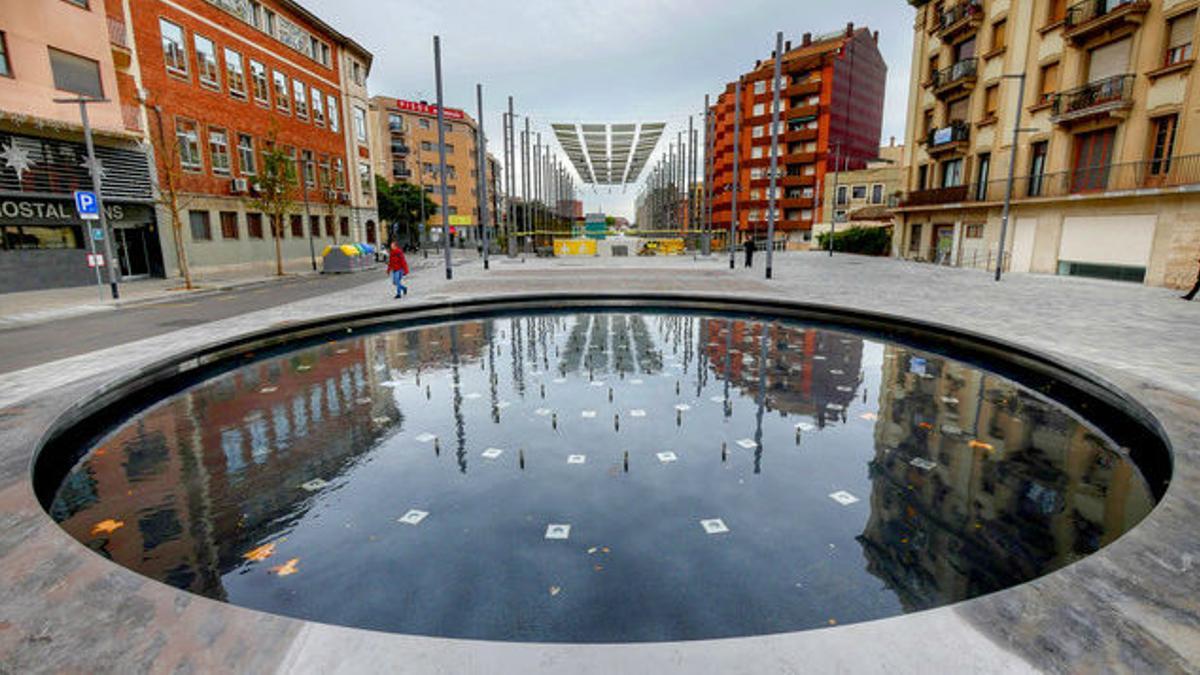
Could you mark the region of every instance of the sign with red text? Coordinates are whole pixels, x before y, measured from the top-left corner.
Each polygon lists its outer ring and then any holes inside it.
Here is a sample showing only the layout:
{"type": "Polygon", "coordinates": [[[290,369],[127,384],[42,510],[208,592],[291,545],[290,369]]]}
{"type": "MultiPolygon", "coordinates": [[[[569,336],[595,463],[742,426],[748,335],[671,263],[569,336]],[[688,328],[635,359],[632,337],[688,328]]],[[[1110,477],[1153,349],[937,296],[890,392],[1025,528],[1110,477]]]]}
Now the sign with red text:
{"type": "MultiPolygon", "coordinates": [[[[397,106],[401,111],[424,115],[436,116],[438,112],[438,107],[424,102],[420,102],[403,100],[397,100],[397,106]]],[[[451,108],[444,108],[444,117],[448,120],[464,120],[466,115],[463,110],[451,108]]]]}

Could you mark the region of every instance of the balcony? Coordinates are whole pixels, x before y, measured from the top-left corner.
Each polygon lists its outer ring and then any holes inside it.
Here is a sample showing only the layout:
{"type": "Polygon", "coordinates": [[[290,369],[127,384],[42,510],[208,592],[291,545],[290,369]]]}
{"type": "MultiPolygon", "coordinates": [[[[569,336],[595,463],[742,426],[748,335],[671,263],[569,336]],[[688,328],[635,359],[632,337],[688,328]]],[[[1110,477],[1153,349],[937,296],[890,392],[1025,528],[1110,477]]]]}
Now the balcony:
{"type": "Polygon", "coordinates": [[[930,83],[933,93],[940,98],[947,98],[953,94],[972,91],[977,80],[978,61],[975,57],[959,61],[948,67],[933,73],[930,83]]]}
{"type": "Polygon", "coordinates": [[[1132,106],[1132,92],[1136,77],[1130,73],[1096,81],[1082,87],[1057,94],[1052,101],[1052,122],[1066,126],[1082,121],[1106,117],[1124,118],[1132,106]]]}
{"type": "Polygon", "coordinates": [[[112,17],[107,17],[107,23],[110,45],[116,67],[121,68],[128,68],[131,63],[132,55],[129,32],[124,22],[112,17]]]}
{"type": "Polygon", "coordinates": [[[130,131],[139,132],[143,131],[141,112],[140,106],[126,104],[122,104],[121,109],[124,128],[130,131]]]}
{"type": "Polygon", "coordinates": [[[1141,25],[1151,4],[1148,0],[1085,0],[1067,8],[1064,24],[1064,37],[1076,45],[1083,43],[1097,35],[1106,32],[1110,33],[1125,28],[1135,28],[1141,25]]]}
{"type": "Polygon", "coordinates": [[[984,18],[984,13],[981,0],[965,0],[941,12],[934,28],[934,34],[941,39],[948,42],[962,36],[976,32],[983,22],[984,18]]]}
{"type": "Polygon", "coordinates": [[[390,147],[391,147],[391,154],[399,156],[406,156],[410,153],[410,149],[408,146],[401,143],[397,143],[393,142],[390,147]]]}
{"type": "Polygon", "coordinates": [[[926,140],[927,152],[932,156],[942,155],[952,153],[965,153],[969,145],[970,137],[970,125],[962,121],[954,121],[948,126],[930,130],[926,140]]]}
{"type": "Polygon", "coordinates": [[[412,171],[402,166],[393,167],[392,174],[394,179],[401,180],[406,180],[412,177],[412,171]]]}
{"type": "MultiPolygon", "coordinates": [[[[1017,202],[1034,199],[1058,199],[1092,195],[1132,194],[1152,190],[1193,190],[1200,185],[1200,154],[1145,161],[1082,166],[1066,171],[1038,175],[1015,177],[1014,182],[1013,200],[1017,202]]],[[[1003,202],[1007,188],[1007,179],[1002,178],[984,183],[909,192],[900,203],[901,208],[945,205],[967,203],[986,203],[997,204],[1003,202]]]]}

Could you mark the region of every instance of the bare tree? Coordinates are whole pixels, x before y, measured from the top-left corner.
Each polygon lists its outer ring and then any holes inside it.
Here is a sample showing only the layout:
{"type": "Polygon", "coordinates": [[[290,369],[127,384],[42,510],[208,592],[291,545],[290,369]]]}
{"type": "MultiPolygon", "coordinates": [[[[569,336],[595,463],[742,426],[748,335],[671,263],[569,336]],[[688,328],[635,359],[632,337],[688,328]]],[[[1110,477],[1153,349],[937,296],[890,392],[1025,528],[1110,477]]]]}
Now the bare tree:
{"type": "Polygon", "coordinates": [[[183,174],[180,144],[176,141],[168,143],[161,107],[155,104],[151,109],[156,121],[157,133],[150,137],[157,165],[158,181],[157,201],[169,212],[177,262],[186,290],[194,289],[186,248],[183,238],[183,226],[181,214],[191,201],[191,196],[182,192],[182,184],[183,174]]]}
{"type": "Polygon", "coordinates": [[[293,194],[298,184],[295,159],[275,142],[276,135],[273,130],[267,138],[265,151],[262,155],[262,166],[256,182],[255,194],[245,201],[249,207],[264,213],[270,217],[275,244],[276,276],[284,276],[281,250],[284,222],[294,202],[293,194]]]}

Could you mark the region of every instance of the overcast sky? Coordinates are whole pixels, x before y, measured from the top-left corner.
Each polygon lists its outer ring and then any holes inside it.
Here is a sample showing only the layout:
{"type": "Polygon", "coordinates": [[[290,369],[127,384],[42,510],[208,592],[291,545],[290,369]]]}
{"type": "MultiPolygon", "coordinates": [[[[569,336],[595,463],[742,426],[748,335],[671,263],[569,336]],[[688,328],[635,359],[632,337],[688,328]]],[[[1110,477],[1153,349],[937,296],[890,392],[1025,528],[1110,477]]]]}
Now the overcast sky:
{"type": "MultiPolygon", "coordinates": [[[[705,94],[715,94],[773,49],[775,31],[783,30],[785,38],[798,42],[805,31],[820,34],[844,28],[848,21],[880,31],[880,48],[889,69],[882,142],[893,136],[902,141],[912,35],[913,10],[901,0],[494,0],[300,0],[317,15],[373,52],[375,59],[369,82],[371,94],[433,101],[436,97],[431,36],[441,35],[446,104],[476,115],[475,82],[484,84],[486,128],[492,153],[502,156],[500,117],[508,95],[514,96],[518,115],[530,115],[532,127],[557,150],[548,125],[553,122],[665,121],[670,125],[665,139],[686,128],[688,114],[701,116],[705,94]]],[[[586,210],[630,216],[639,186],[630,186],[627,191],[585,188],[581,193],[586,210]]]]}

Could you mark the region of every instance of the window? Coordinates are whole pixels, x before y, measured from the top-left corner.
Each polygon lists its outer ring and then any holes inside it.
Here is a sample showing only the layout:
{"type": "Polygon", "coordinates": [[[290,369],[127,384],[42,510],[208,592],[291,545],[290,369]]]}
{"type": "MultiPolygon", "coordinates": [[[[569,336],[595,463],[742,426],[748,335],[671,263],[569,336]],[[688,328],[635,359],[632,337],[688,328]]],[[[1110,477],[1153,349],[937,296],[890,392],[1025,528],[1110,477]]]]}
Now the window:
{"type": "Polygon", "coordinates": [[[316,168],[314,164],[313,153],[309,150],[304,150],[301,152],[302,174],[306,186],[312,188],[316,186],[316,177],[315,172],[316,168]]]}
{"type": "Polygon", "coordinates": [[[368,162],[359,162],[358,167],[361,193],[365,196],[369,196],[373,190],[371,168],[368,162]]]}
{"type": "Polygon", "coordinates": [[[341,237],[350,237],[349,218],[345,216],[341,216],[339,223],[339,229],[341,237]]]}
{"type": "Polygon", "coordinates": [[[308,101],[306,89],[304,84],[298,80],[292,80],[295,103],[295,114],[298,119],[308,120],[308,101]]]}
{"type": "Polygon", "coordinates": [[[965,227],[965,238],[970,239],[981,239],[983,235],[984,224],[967,224],[965,227]]]}
{"type": "Polygon", "coordinates": [[[184,170],[191,171],[202,171],[203,167],[198,126],[193,120],[177,119],[176,124],[176,135],[181,165],[184,170]]]}
{"type": "Polygon", "coordinates": [[[1059,85],[1059,80],[1060,66],[1058,62],[1043,65],[1040,70],[1040,85],[1038,102],[1041,104],[1047,104],[1052,102],[1057,93],[1059,85]]]}
{"type": "Polygon", "coordinates": [[[230,159],[227,133],[224,129],[216,128],[210,128],[208,134],[209,140],[210,158],[213,174],[228,176],[230,173],[230,159]]]}
{"type": "Polygon", "coordinates": [[[872,186],[871,203],[876,205],[884,203],[884,185],[880,184],[876,184],[872,186]]]}
{"type": "Polygon", "coordinates": [[[1111,166],[1115,132],[1112,128],[1081,134],[1076,137],[1075,152],[1071,185],[1072,192],[1102,191],[1107,188],[1109,173],[1111,166]]]}
{"type": "Polygon", "coordinates": [[[9,225],[0,227],[0,250],[53,249],[81,249],[85,246],[81,227],[75,226],[57,226],[9,225]]]}
{"type": "Polygon", "coordinates": [[[987,119],[995,119],[998,109],[998,98],[999,84],[992,84],[985,88],[984,103],[984,117],[987,119]]]}
{"type": "Polygon", "coordinates": [[[219,214],[221,230],[223,239],[239,239],[238,215],[237,212],[226,212],[224,211],[219,214]]]}
{"type": "Polygon", "coordinates": [[[353,111],[354,117],[354,124],[356,140],[360,143],[364,144],[368,143],[366,112],[362,107],[355,106],[353,111]]]}
{"type": "Polygon", "coordinates": [[[277,33],[277,17],[274,11],[267,9],[264,12],[264,18],[263,27],[264,31],[270,35],[275,36],[277,33]]]}
{"type": "Polygon", "coordinates": [[[1007,45],[1007,22],[1005,18],[992,23],[992,31],[991,52],[994,53],[1005,49],[1007,45]]]}
{"type": "Polygon", "coordinates": [[[98,62],[93,60],[58,50],[53,48],[49,48],[49,57],[55,88],[61,91],[65,91],[96,98],[103,98],[103,90],[98,62]]]}
{"type": "Polygon", "coordinates": [[[346,186],[344,163],[342,158],[338,157],[333,160],[334,184],[337,190],[344,190],[346,186]]]}
{"type": "Polygon", "coordinates": [[[194,35],[194,42],[199,80],[202,85],[210,88],[219,89],[220,85],[218,67],[216,57],[216,49],[214,43],[209,39],[200,35],[194,35]]]}
{"type": "Polygon", "coordinates": [[[1168,24],[1168,37],[1167,50],[1165,58],[1165,65],[1171,65],[1192,59],[1192,45],[1195,22],[1197,12],[1193,11],[1171,19],[1168,24]]]}
{"type": "Polygon", "coordinates": [[[334,237],[334,220],[333,216],[325,216],[325,235],[329,237],[334,237]]]}
{"type": "Polygon", "coordinates": [[[189,211],[189,221],[191,237],[193,241],[212,241],[212,233],[210,219],[210,214],[206,211],[189,211]]]}
{"type": "Polygon", "coordinates": [[[855,185],[852,189],[851,198],[856,201],[865,200],[867,195],[867,186],[863,185],[855,185]]]}
{"type": "Polygon", "coordinates": [[[975,193],[975,201],[986,201],[990,176],[990,153],[981,153],[978,157],[978,170],[975,193]]]}
{"type": "Polygon", "coordinates": [[[753,106],[752,116],[760,116],[766,114],[765,103],[758,103],[753,106]]]}
{"type": "Polygon", "coordinates": [[[432,142],[428,141],[423,141],[420,143],[422,152],[433,152],[433,146],[432,142]]]}
{"type": "Polygon", "coordinates": [[[11,65],[8,54],[8,50],[6,40],[6,33],[0,30],[0,76],[13,77],[12,72],[11,65]]]}
{"type": "Polygon", "coordinates": [[[1170,172],[1178,119],[1177,114],[1173,114],[1153,119],[1153,138],[1152,159],[1150,167],[1150,174],[1157,176],[1170,172]]]}
{"type": "Polygon", "coordinates": [[[765,126],[755,126],[752,131],[752,138],[761,138],[765,136],[766,128],[765,126]]]}
{"type": "Polygon", "coordinates": [[[364,71],[362,64],[357,61],[352,61],[352,79],[355,84],[360,86],[364,84],[364,79],[363,75],[364,71]]]}
{"type": "Polygon", "coordinates": [[[290,114],[290,99],[289,82],[287,76],[275,70],[273,74],[275,90],[275,98],[277,109],[286,114],[290,114]]]}
{"type": "Polygon", "coordinates": [[[249,239],[264,239],[263,220],[263,215],[260,213],[246,213],[247,229],[247,234],[249,239]]]}
{"type": "Polygon", "coordinates": [[[767,88],[767,84],[766,80],[759,80],[754,82],[753,91],[756,95],[765,93],[767,88]]]}
{"type": "Polygon", "coordinates": [[[256,175],[255,153],[253,137],[248,134],[238,134],[238,148],[239,166],[241,174],[245,176],[252,176],[256,175]]]}
{"type": "Polygon", "coordinates": [[[837,188],[836,199],[836,204],[840,206],[848,203],[848,186],[840,186],[837,188]]]}
{"type": "Polygon", "coordinates": [[[269,86],[266,67],[262,64],[256,61],[250,60],[250,71],[253,89],[253,95],[256,102],[266,107],[270,107],[270,99],[269,86]]]}
{"type": "Polygon", "coordinates": [[[752,159],[759,159],[765,157],[765,148],[762,146],[756,146],[752,148],[752,159]]]}
{"type": "Polygon", "coordinates": [[[930,81],[934,80],[940,68],[940,60],[939,55],[936,54],[929,57],[927,65],[927,70],[926,79],[930,81]]]}
{"type": "Polygon", "coordinates": [[[226,70],[226,76],[230,95],[236,98],[246,100],[246,88],[244,64],[242,55],[235,51],[228,49],[224,49],[224,55],[226,70]]]}
{"type": "Polygon", "coordinates": [[[1036,197],[1042,194],[1048,149],[1048,142],[1044,141],[1034,143],[1031,147],[1031,159],[1029,175],[1028,196],[1032,197],[1036,197]]]}
{"type": "Polygon", "coordinates": [[[923,112],[922,121],[922,129],[921,136],[927,137],[933,129],[933,124],[934,112],[932,109],[928,109],[923,112]]]}
{"type": "Polygon", "coordinates": [[[292,215],[290,219],[290,224],[291,236],[294,238],[300,238],[304,237],[303,224],[302,216],[298,215],[292,215]]]}
{"type": "Polygon", "coordinates": [[[429,119],[424,118],[419,119],[419,124],[420,128],[425,129],[431,129],[431,123],[429,119]]]}
{"type": "Polygon", "coordinates": [[[1047,18],[1047,24],[1051,25],[1059,23],[1065,20],[1067,4],[1067,0],[1050,0],[1049,5],[1049,10],[1047,18]]]}
{"type": "Polygon", "coordinates": [[[317,215],[309,215],[309,224],[311,235],[314,237],[321,237],[321,217],[317,215]]]}
{"type": "Polygon", "coordinates": [[[165,65],[168,72],[186,76],[188,72],[188,58],[183,29],[179,26],[164,19],[160,19],[160,31],[162,38],[162,46],[165,65]]]}
{"type": "Polygon", "coordinates": [[[325,123],[324,102],[324,97],[321,91],[314,87],[310,89],[313,121],[317,125],[323,127],[325,123]]]}
{"type": "Polygon", "coordinates": [[[963,183],[963,162],[962,158],[955,158],[942,163],[942,179],[941,188],[947,188],[961,186],[963,183]]]}
{"type": "Polygon", "coordinates": [[[964,97],[947,104],[946,113],[946,118],[948,122],[964,122],[969,119],[970,111],[970,97],[964,97]]]}
{"type": "Polygon", "coordinates": [[[928,165],[921,165],[918,167],[917,190],[925,190],[928,186],[928,165]]]}
{"type": "Polygon", "coordinates": [[[336,133],[340,132],[340,120],[338,103],[336,97],[329,95],[327,98],[327,105],[329,125],[330,130],[336,133]]]}

